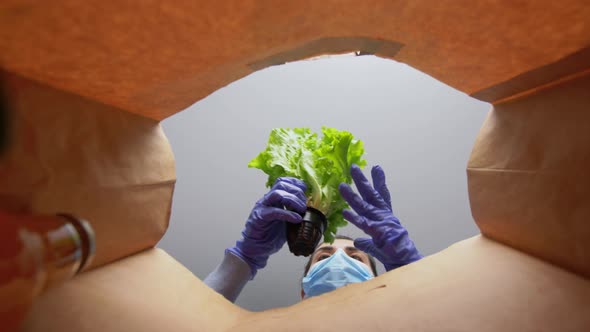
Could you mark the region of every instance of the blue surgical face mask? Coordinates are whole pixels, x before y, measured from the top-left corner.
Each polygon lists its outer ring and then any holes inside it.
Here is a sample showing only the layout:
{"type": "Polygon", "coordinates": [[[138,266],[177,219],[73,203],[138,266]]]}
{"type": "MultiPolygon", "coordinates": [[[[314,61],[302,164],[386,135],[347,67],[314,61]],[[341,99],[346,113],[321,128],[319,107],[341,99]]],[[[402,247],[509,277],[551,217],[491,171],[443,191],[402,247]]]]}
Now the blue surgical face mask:
{"type": "Polygon", "coordinates": [[[342,249],[338,249],[332,256],[316,263],[311,267],[307,275],[303,278],[302,282],[305,298],[319,295],[336,289],[351,283],[356,283],[366,281],[374,277],[368,266],[363,263],[348,256],[342,249]]]}

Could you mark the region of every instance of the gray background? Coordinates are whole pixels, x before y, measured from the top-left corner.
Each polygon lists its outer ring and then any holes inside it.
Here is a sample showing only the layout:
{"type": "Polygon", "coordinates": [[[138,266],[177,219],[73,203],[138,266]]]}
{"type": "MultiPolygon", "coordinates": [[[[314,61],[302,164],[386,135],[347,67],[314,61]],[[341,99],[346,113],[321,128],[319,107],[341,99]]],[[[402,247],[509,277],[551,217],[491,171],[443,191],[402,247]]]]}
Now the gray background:
{"type": "MultiPolygon", "coordinates": [[[[474,99],[408,66],[392,61],[369,56],[343,56],[327,59],[297,62],[264,69],[221,89],[182,112],[164,121],[163,126],[175,153],[178,179],[174,196],[170,228],[158,246],[164,249],[202,279],[221,261],[225,248],[234,244],[254,203],[266,192],[266,175],[259,170],[247,168],[247,163],[265,148],[270,129],[277,127],[310,127],[318,133],[322,125],[349,131],[365,142],[368,176],[372,165],[380,163],[387,175],[395,213],[406,227],[420,251],[426,255],[435,253],[456,242],[479,233],[469,211],[465,168],[474,140],[490,106],[474,99]]],[[[300,300],[300,279],[306,259],[291,255],[285,245],[281,251],[271,257],[267,266],[246,287],[236,303],[249,310],[260,310],[294,304],[300,300]]],[[[355,226],[346,226],[339,233],[355,237],[363,235],[355,226]]]]}

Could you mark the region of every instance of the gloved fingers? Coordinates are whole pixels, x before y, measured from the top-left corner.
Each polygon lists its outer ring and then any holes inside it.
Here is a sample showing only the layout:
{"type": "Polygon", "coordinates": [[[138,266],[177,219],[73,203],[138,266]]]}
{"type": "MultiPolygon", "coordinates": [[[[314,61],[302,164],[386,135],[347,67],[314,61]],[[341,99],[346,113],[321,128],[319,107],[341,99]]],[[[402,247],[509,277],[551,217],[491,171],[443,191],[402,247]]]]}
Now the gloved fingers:
{"type": "Polygon", "coordinates": [[[376,207],[384,209],[390,208],[378,192],[373,188],[368,180],[361,171],[360,167],[356,165],[351,165],[351,175],[354,182],[359,193],[364,200],[368,203],[376,207]]]}
{"type": "Polygon", "coordinates": [[[351,223],[369,235],[370,235],[371,230],[368,219],[360,215],[356,214],[350,210],[345,208],[342,212],[343,217],[351,223]]]}
{"type": "Polygon", "coordinates": [[[373,185],[375,189],[379,194],[390,210],[391,208],[391,196],[389,191],[386,185],[386,179],[385,174],[383,170],[379,165],[375,165],[372,169],[371,173],[373,181],[373,185]]]}
{"type": "Polygon", "coordinates": [[[282,190],[273,190],[266,194],[264,200],[264,205],[269,206],[281,208],[284,207],[290,210],[293,210],[302,214],[306,212],[306,201],[301,199],[297,196],[286,191],[282,190]]]}
{"type": "Polygon", "coordinates": [[[267,223],[284,221],[285,222],[295,223],[296,224],[302,222],[302,217],[299,213],[291,211],[276,207],[267,207],[259,209],[255,212],[254,218],[258,219],[267,223]]]}
{"type": "Polygon", "coordinates": [[[307,191],[307,187],[304,181],[301,180],[293,177],[280,177],[276,179],[274,185],[273,183],[273,188],[275,187],[274,186],[280,183],[287,183],[289,184],[297,187],[303,191],[307,191]]]}
{"type": "Polygon", "coordinates": [[[358,238],[354,240],[354,246],[358,249],[370,255],[375,256],[375,253],[376,249],[372,239],[368,238],[358,238]]]}
{"type": "Polygon", "coordinates": [[[341,183],[339,186],[339,190],[341,195],[344,199],[354,211],[360,215],[370,217],[373,213],[374,208],[369,204],[362,199],[359,195],[355,193],[349,185],[345,183],[341,183]]]}
{"type": "Polygon", "coordinates": [[[272,191],[281,190],[297,196],[301,201],[306,202],[307,198],[304,192],[304,189],[302,189],[298,186],[285,181],[277,181],[273,186],[271,190],[272,191]]]}

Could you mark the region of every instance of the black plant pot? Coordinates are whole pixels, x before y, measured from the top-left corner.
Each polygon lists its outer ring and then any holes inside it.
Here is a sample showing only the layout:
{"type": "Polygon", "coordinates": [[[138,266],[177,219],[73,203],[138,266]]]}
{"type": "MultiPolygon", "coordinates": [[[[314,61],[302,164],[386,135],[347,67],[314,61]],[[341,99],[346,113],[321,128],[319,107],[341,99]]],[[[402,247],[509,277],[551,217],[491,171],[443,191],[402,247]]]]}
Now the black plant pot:
{"type": "Polygon", "coordinates": [[[313,253],[327,227],[327,221],[325,215],[320,211],[311,207],[307,207],[307,211],[303,216],[303,221],[299,224],[295,224],[287,223],[287,240],[289,249],[294,255],[307,257],[313,253]]]}

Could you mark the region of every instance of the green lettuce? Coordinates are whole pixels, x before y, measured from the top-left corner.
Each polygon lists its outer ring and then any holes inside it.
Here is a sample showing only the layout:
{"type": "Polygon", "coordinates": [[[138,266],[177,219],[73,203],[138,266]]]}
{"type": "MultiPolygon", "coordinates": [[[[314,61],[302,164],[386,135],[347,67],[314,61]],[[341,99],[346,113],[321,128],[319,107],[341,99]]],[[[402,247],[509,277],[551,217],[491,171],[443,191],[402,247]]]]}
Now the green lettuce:
{"type": "Polygon", "coordinates": [[[303,180],[307,185],[308,189],[306,193],[308,200],[307,205],[322,211],[326,217],[328,225],[324,235],[324,241],[332,243],[338,228],[348,224],[342,215],[342,210],[349,207],[341,196],[338,189],[339,184],[343,182],[351,184],[350,168],[353,163],[362,167],[367,163],[362,157],[364,150],[362,141],[354,139],[351,133],[331,128],[323,127],[321,139],[308,128],[276,128],[271,131],[266,149],[249,163],[248,167],[262,169],[268,176],[267,187],[271,187],[278,177],[294,177],[303,180]]]}

